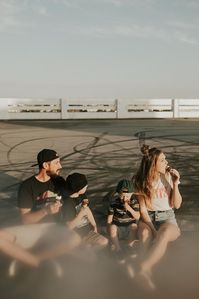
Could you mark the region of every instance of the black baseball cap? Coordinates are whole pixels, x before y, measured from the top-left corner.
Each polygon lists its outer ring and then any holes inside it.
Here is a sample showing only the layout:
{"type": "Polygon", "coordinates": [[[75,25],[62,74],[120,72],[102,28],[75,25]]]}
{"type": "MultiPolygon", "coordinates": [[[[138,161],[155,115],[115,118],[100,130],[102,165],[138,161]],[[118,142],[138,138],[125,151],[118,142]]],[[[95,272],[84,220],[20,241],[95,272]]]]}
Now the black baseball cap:
{"type": "Polygon", "coordinates": [[[59,156],[56,151],[49,149],[44,149],[40,151],[37,156],[37,163],[32,165],[31,167],[36,166],[36,165],[43,166],[41,165],[45,162],[49,162],[55,159],[59,158],[59,156]]]}
{"type": "Polygon", "coordinates": [[[73,173],[69,175],[68,176],[66,179],[66,188],[70,191],[74,193],[79,191],[85,187],[88,183],[87,179],[85,175],[80,173],[73,173]]]}

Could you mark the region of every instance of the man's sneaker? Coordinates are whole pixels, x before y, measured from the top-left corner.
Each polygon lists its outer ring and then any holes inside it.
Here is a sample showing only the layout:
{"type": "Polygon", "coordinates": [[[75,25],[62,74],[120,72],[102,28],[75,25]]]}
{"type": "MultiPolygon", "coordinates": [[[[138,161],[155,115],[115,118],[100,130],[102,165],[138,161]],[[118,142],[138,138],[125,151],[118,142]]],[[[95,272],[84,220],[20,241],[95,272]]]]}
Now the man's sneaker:
{"type": "Polygon", "coordinates": [[[14,277],[16,274],[19,262],[18,261],[14,259],[15,260],[12,260],[9,266],[8,271],[8,276],[10,277],[14,277]]]}

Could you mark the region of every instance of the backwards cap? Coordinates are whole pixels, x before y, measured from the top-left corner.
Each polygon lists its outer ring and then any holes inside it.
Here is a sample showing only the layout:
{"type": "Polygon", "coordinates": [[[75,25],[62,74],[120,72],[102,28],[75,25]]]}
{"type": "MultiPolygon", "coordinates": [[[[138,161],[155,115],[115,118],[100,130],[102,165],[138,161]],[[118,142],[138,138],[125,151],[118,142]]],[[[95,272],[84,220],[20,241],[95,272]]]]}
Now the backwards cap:
{"type": "Polygon", "coordinates": [[[85,175],[80,173],[75,173],[68,175],[68,177],[66,179],[66,186],[68,190],[74,193],[78,192],[79,191],[85,187],[88,183],[87,179],[85,175]]]}
{"type": "Polygon", "coordinates": [[[32,167],[37,165],[42,166],[43,163],[45,162],[49,162],[55,159],[59,158],[59,156],[56,151],[49,149],[44,149],[40,151],[37,156],[37,163],[32,165],[32,167]]]}
{"type": "Polygon", "coordinates": [[[133,183],[131,180],[123,179],[119,181],[116,188],[116,192],[118,192],[119,193],[124,191],[130,193],[134,192],[134,188],[133,183]]]}

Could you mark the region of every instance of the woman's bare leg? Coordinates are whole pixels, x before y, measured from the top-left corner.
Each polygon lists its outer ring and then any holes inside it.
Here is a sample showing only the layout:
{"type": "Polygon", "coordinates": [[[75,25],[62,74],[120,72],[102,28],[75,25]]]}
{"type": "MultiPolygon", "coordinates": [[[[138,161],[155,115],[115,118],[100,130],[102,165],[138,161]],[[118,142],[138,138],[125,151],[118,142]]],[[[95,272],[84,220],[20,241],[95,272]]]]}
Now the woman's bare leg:
{"type": "Polygon", "coordinates": [[[180,232],[179,228],[176,225],[172,224],[166,223],[162,225],[158,231],[157,236],[152,245],[146,258],[141,264],[141,271],[148,272],[150,273],[152,269],[159,261],[164,255],[166,251],[168,243],[175,240],[180,236],[180,232]]]}
{"type": "Polygon", "coordinates": [[[159,261],[164,255],[166,251],[168,243],[175,240],[179,237],[180,233],[180,232],[179,228],[175,225],[166,223],[168,224],[163,224],[158,231],[157,235],[149,251],[147,256],[141,263],[141,269],[139,273],[139,278],[141,279],[143,287],[146,287],[152,290],[154,290],[156,287],[153,281],[151,272],[153,268],[159,261]]]}
{"type": "Polygon", "coordinates": [[[141,221],[140,221],[138,225],[138,231],[139,247],[139,256],[141,260],[144,258],[152,243],[153,237],[152,232],[149,226],[145,223],[141,221]]]}

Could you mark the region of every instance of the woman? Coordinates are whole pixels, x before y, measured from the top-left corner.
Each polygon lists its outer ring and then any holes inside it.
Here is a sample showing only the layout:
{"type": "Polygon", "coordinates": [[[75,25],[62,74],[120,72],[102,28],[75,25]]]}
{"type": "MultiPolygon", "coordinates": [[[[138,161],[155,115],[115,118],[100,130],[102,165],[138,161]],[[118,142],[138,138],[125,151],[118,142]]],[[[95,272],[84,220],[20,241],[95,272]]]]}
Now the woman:
{"type": "Polygon", "coordinates": [[[141,220],[139,224],[139,238],[145,250],[149,248],[149,250],[141,262],[141,266],[139,276],[144,279],[147,284],[151,289],[156,288],[152,280],[152,275],[151,273],[153,268],[159,261],[162,258],[166,251],[168,243],[177,239],[180,235],[180,231],[175,218],[174,209],[180,208],[182,200],[178,187],[180,176],[178,171],[174,169],[170,169],[164,153],[160,150],[156,148],[150,148],[146,145],[143,145],[141,149],[143,156],[138,172],[133,179],[136,189],[139,194],[138,199],[140,207],[141,220]]]}

